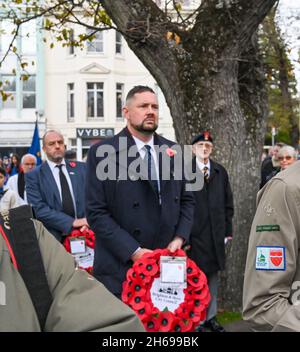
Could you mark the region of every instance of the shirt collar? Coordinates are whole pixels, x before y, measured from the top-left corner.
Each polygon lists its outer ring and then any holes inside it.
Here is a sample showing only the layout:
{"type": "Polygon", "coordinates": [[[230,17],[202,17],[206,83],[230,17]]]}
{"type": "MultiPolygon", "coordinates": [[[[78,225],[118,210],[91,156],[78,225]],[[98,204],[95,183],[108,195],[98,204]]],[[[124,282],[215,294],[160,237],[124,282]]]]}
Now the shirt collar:
{"type": "Polygon", "coordinates": [[[197,158],[196,159],[197,164],[201,171],[202,170],[203,170],[204,167],[207,167],[209,171],[210,169],[210,160],[209,158],[207,164],[205,164],[197,158]]]}
{"type": "Polygon", "coordinates": [[[139,138],[132,136],[137,146],[137,148],[139,152],[143,149],[145,145],[149,145],[150,146],[153,151],[154,149],[154,137],[152,136],[150,140],[146,144],[145,142],[140,140],[139,138]]]}
{"type": "Polygon", "coordinates": [[[54,163],[56,162],[50,161],[47,157],[47,161],[50,168],[52,172],[54,171],[56,166],[59,165],[66,165],[65,160],[66,159],[62,159],[62,162],[60,164],[54,163]]]}

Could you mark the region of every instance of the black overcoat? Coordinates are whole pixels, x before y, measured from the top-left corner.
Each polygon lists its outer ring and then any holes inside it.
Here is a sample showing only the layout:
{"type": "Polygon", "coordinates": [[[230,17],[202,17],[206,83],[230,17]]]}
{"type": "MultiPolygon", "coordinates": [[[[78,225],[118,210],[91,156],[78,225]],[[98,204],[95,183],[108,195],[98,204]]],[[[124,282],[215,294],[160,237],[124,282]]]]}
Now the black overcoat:
{"type": "MultiPolygon", "coordinates": [[[[175,180],[172,174],[172,164],[170,168],[170,180],[160,180],[161,190],[161,206],[153,186],[150,181],[143,179],[137,180],[133,171],[129,169],[129,165],[140,158],[139,153],[134,156],[127,156],[124,161],[123,152],[136,145],[126,127],[117,135],[111,139],[92,146],[89,152],[87,163],[86,202],[87,221],[96,234],[96,244],[93,274],[100,281],[112,292],[117,295],[121,295],[122,285],[127,271],[132,265],[131,256],[139,247],[148,249],[165,248],[171,242],[175,235],[179,235],[187,241],[190,234],[193,222],[194,198],[192,192],[185,190],[185,181],[175,180]],[[112,160],[116,157],[117,175],[117,180],[98,180],[96,169],[101,175],[101,164],[108,155],[112,160]],[[124,168],[128,171],[129,179],[123,181],[120,173],[124,168]],[[126,138],[127,146],[121,146],[120,137],[126,138]],[[107,155],[103,155],[103,146],[107,147],[107,155]],[[114,157],[113,149],[117,151],[114,157]]],[[[154,134],[154,145],[171,147],[175,144],[156,134],[154,134]]],[[[162,168],[160,163],[160,173],[162,168]]]]}
{"type": "MultiPolygon", "coordinates": [[[[190,238],[191,249],[189,255],[205,273],[210,273],[225,269],[225,251],[224,238],[232,235],[233,199],[227,172],[223,166],[211,160],[210,161],[211,165],[210,170],[209,182],[204,184],[202,190],[194,192],[196,204],[194,212],[194,222],[190,238]]],[[[193,162],[193,170],[196,172],[202,172],[196,164],[196,160],[194,157],[193,162]]]]}

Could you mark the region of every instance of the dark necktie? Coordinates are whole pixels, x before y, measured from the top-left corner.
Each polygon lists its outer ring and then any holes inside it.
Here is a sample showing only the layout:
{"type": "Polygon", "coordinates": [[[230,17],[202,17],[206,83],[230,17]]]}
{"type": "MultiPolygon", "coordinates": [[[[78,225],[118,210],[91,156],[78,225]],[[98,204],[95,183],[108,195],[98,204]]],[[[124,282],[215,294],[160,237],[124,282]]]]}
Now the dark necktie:
{"type": "Polygon", "coordinates": [[[73,201],[68,183],[66,177],[63,172],[62,169],[63,164],[55,166],[59,168],[59,175],[61,187],[62,198],[62,202],[63,212],[68,215],[74,218],[75,218],[75,213],[73,201]]]}
{"type": "Polygon", "coordinates": [[[20,172],[18,176],[17,183],[18,190],[19,196],[23,199],[24,199],[25,185],[25,181],[24,172],[20,172]]]}
{"type": "Polygon", "coordinates": [[[152,184],[157,196],[159,196],[159,191],[158,182],[159,182],[156,176],[156,172],[155,167],[154,160],[151,153],[151,146],[147,145],[145,145],[147,152],[146,156],[148,165],[148,179],[152,184]]]}
{"type": "Polygon", "coordinates": [[[208,167],[205,166],[203,169],[204,179],[207,184],[209,182],[209,178],[208,169],[209,171],[208,167]]]}

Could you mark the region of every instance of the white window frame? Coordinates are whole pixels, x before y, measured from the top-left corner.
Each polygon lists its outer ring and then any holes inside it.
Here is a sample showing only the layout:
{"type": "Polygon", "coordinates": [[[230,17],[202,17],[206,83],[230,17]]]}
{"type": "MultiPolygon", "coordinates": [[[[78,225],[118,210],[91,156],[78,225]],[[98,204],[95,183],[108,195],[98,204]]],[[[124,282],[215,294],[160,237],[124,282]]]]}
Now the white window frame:
{"type": "Polygon", "coordinates": [[[69,82],[71,83],[67,83],[67,120],[70,121],[74,121],[75,117],[75,86],[74,82],[69,82]],[[73,87],[70,86],[72,85],[73,87]],[[73,115],[72,113],[73,110],[73,115]]]}
{"type": "Polygon", "coordinates": [[[37,99],[36,92],[36,75],[34,74],[30,75],[27,81],[22,81],[22,91],[21,89],[22,97],[21,101],[22,105],[22,109],[35,109],[36,107],[36,97],[37,99]],[[32,95],[34,95],[34,99],[35,103],[33,107],[24,107],[24,96],[29,94],[32,95]],[[35,90],[24,90],[24,85],[26,85],[28,81],[32,76],[34,79],[34,84],[35,90]]]}
{"type": "MultiPolygon", "coordinates": [[[[104,52],[104,35],[103,31],[98,31],[100,32],[96,32],[95,35],[96,37],[91,41],[87,40],[86,42],[87,48],[87,54],[92,55],[99,54],[103,54],[104,52]],[[97,50],[96,45],[99,44],[102,46],[102,50],[97,50]],[[98,37],[100,36],[101,38],[98,37]],[[92,50],[93,49],[95,50],[92,50]]],[[[94,32],[94,30],[87,29],[87,35],[94,32]]]]}
{"type": "Polygon", "coordinates": [[[116,31],[115,34],[115,54],[121,56],[123,55],[123,38],[120,32],[116,31]],[[120,48],[120,52],[117,51],[117,47],[119,46],[120,48]],[[117,38],[118,34],[121,37],[117,38]]]}
{"type": "Polygon", "coordinates": [[[104,82],[86,82],[86,92],[87,92],[86,96],[87,100],[86,99],[87,107],[86,111],[87,115],[87,119],[89,120],[100,119],[104,119],[104,115],[105,111],[104,106],[104,82]],[[92,92],[93,92],[94,106],[94,116],[89,116],[89,93],[92,92]],[[97,94],[98,92],[102,93],[102,109],[103,113],[102,115],[98,115],[99,113],[97,107],[97,94]],[[93,84],[93,88],[88,88],[89,83],[90,84],[93,84]],[[97,87],[99,84],[103,86],[99,88],[97,88],[97,87]]]}
{"type": "Polygon", "coordinates": [[[1,108],[4,109],[17,109],[17,77],[13,75],[4,73],[2,74],[1,74],[0,78],[3,84],[1,88],[3,89],[5,93],[10,94],[12,95],[8,97],[6,101],[2,101],[2,98],[1,101],[1,108]],[[6,88],[6,84],[8,83],[4,83],[10,78],[14,79],[14,90],[7,90],[6,88]],[[12,104],[12,106],[6,106],[9,105],[12,104]]]}
{"type": "Polygon", "coordinates": [[[116,91],[115,95],[116,101],[115,100],[116,112],[116,119],[118,120],[122,120],[124,119],[122,113],[122,109],[124,101],[124,83],[117,82],[116,85],[116,91]],[[121,94],[121,114],[119,117],[118,114],[118,94],[121,94]],[[118,87],[119,84],[122,87],[118,87]]]}

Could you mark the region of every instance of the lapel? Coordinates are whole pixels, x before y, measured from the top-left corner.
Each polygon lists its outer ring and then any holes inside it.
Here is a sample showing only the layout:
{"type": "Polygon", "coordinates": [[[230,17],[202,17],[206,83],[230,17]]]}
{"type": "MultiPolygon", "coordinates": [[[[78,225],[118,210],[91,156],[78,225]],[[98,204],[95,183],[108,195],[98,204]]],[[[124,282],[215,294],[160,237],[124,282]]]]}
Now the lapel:
{"type": "Polygon", "coordinates": [[[167,184],[173,179],[174,175],[174,157],[169,157],[167,154],[166,150],[171,147],[164,143],[163,142],[159,135],[155,134],[154,137],[154,145],[155,145],[159,148],[161,152],[157,155],[157,159],[159,163],[159,170],[160,190],[161,194],[162,194],[167,184]],[[163,168],[167,165],[163,165],[163,160],[165,160],[170,163],[170,168],[169,179],[163,179],[163,168]]]}
{"type": "MultiPolygon", "coordinates": [[[[122,171],[126,170],[127,175],[130,179],[135,180],[141,177],[138,168],[135,166],[143,162],[138,151],[136,144],[130,133],[126,127],[119,133],[113,144],[116,151],[116,162],[119,167],[119,171],[118,176],[122,171]]],[[[142,179],[146,178],[146,175],[142,175],[142,179]]]]}
{"type": "Polygon", "coordinates": [[[76,209],[78,209],[78,206],[77,201],[79,201],[78,192],[78,184],[76,175],[78,171],[76,167],[71,167],[68,161],[64,161],[66,162],[66,168],[71,181],[73,192],[75,200],[76,205],[76,209]]]}
{"type": "MultiPolygon", "coordinates": [[[[56,198],[58,203],[61,204],[61,200],[58,188],[51,170],[49,166],[47,161],[45,161],[41,166],[41,170],[45,178],[46,181],[47,179],[47,183],[49,186],[49,188],[53,193],[56,198]]],[[[48,187],[47,185],[47,187],[46,190],[48,187]]]]}
{"type": "Polygon", "coordinates": [[[217,166],[210,158],[210,165],[211,163],[210,172],[209,181],[210,183],[218,172],[219,171],[217,166]]]}

